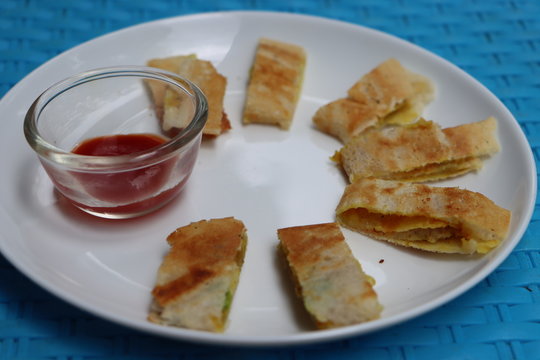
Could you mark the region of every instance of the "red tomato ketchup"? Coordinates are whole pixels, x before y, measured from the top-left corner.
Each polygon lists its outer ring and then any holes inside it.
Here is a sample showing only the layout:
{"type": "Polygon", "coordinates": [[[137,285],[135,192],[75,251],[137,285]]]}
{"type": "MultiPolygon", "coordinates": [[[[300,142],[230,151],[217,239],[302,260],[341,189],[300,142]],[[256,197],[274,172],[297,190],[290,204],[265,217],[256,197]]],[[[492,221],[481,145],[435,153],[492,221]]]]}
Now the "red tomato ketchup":
{"type": "MultiPolygon", "coordinates": [[[[118,204],[116,208],[107,208],[113,212],[121,212],[138,208],[142,211],[146,208],[154,206],[156,202],[162,202],[164,197],[175,196],[177,186],[167,191],[159,193],[160,189],[167,183],[176,160],[173,158],[157,164],[145,167],[140,169],[109,173],[76,173],[75,175],[81,183],[87,193],[96,199],[107,203],[118,204]]],[[[166,139],[150,134],[126,134],[124,135],[110,135],[87,139],[75,147],[72,152],[79,155],[102,156],[114,156],[131,154],[151,149],[164,143],[166,139]]],[[[95,210],[102,210],[96,206],[95,210]]]]}
{"type": "Polygon", "coordinates": [[[152,134],[127,134],[125,135],[110,135],[97,137],[85,140],[74,148],[72,152],[79,155],[102,156],[114,156],[131,154],[135,152],[148,150],[166,142],[166,139],[152,134]]]}

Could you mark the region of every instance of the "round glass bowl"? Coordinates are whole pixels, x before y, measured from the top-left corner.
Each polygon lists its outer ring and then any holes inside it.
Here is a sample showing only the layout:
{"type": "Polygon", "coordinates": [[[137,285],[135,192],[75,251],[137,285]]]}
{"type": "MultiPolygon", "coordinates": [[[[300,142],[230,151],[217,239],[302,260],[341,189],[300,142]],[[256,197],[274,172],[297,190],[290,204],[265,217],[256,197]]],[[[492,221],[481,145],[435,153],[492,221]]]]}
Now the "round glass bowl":
{"type": "Polygon", "coordinates": [[[37,98],[28,111],[24,123],[24,131],[27,141],[36,153],[58,192],[79,208],[91,214],[106,218],[129,218],[145,214],[159,208],[178,195],[192,172],[197,156],[207,115],[207,104],[205,96],[195,85],[175,74],[149,67],[111,67],[93,70],[68,78],[50,87],[37,98]],[[163,130],[164,115],[167,120],[167,131],[163,130]]]}

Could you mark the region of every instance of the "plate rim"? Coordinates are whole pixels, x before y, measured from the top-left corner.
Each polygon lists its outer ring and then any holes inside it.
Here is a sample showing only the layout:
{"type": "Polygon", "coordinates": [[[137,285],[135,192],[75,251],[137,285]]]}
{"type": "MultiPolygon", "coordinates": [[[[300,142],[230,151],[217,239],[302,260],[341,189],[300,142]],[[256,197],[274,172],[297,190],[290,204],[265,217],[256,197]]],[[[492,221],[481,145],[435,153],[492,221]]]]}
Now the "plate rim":
{"type": "Polygon", "coordinates": [[[504,249],[497,257],[491,259],[477,272],[467,280],[431,301],[407,311],[369,323],[328,330],[317,331],[281,336],[259,336],[218,334],[186,329],[174,328],[148,323],[143,324],[138,320],[127,319],[99,309],[84,301],[78,300],[76,295],[67,292],[59,286],[50,283],[28,270],[15,255],[6,250],[4,241],[0,241],[0,252],[15,268],[40,287],[60,299],[83,311],[90,313],[102,319],[143,332],[174,339],[206,344],[232,346],[279,346],[302,345],[318,342],[326,342],[353,336],[360,336],[370,334],[415,318],[453,300],[470,289],[493,272],[510,254],[520,242],[532,218],[537,195],[536,165],[529,142],[518,121],[497,96],[467,72],[451,62],[432,52],[407,40],[386,32],[355,23],[309,14],[262,10],[227,10],[179,15],[142,22],[109,32],[85,41],[58,54],[40,65],[17,82],[0,100],[0,105],[7,101],[18,92],[18,88],[31,79],[34,74],[40,71],[61,56],[66,56],[91,42],[98,42],[104,38],[116,36],[121,33],[135,31],[139,28],[216,17],[248,17],[253,16],[298,18],[316,22],[325,22],[331,25],[345,27],[350,29],[363,31],[399,42],[403,42],[414,48],[414,50],[442,62],[460,72],[473,84],[481,89],[498,103],[512,121],[512,126],[517,127],[517,132],[522,139],[521,145],[527,145],[527,160],[531,165],[531,197],[524,208],[523,221],[516,231],[516,239],[514,245],[504,249]],[[363,331],[358,330],[359,325],[363,331]]]}

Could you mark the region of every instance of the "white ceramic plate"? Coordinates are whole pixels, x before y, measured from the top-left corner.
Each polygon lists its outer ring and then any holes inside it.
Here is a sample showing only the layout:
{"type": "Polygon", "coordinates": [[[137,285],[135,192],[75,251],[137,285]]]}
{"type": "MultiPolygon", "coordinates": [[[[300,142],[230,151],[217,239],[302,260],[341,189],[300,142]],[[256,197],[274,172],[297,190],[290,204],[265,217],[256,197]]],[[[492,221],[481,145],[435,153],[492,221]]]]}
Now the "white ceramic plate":
{"type": "Polygon", "coordinates": [[[363,334],[404,321],[434,308],[456,297],[483,279],[503,261],[519,241],[530,219],[536,195],[535,164],[528,144],[516,121],[503,105],[481,85],[456,67],[426,51],[394,37],[359,26],[313,17],[285,14],[250,12],[231,12],[180,17],[139,25],[95,39],[58,56],[34,71],[11,90],[0,103],[1,115],[0,148],[3,159],[0,177],[0,250],[15,266],[40,285],[60,297],[94,314],[133,328],[179,339],[223,344],[254,345],[299,344],[363,334]],[[425,116],[447,126],[481,120],[491,115],[499,118],[499,133],[502,151],[488,160],[482,171],[439,184],[460,186],[483,193],[513,213],[509,237],[499,248],[484,257],[444,256],[411,251],[344,231],[347,241],[366,272],[376,279],[376,290],[385,309],[380,320],[335,330],[315,331],[296,298],[276,251],[277,228],[333,221],[335,208],[346,183],[343,175],[328,158],[341,146],[338,141],[314,129],[310,119],[318,107],[345,94],[347,89],[367,71],[389,57],[397,57],[406,67],[430,77],[437,86],[436,100],[428,107],[425,116]],[[25,112],[35,97],[49,85],[72,74],[92,68],[114,65],[143,64],[150,58],[190,53],[213,62],[228,79],[225,107],[233,126],[231,131],[214,140],[204,142],[193,176],[180,198],[155,214],[138,219],[123,221],[106,221],[84,214],[57,199],[50,182],[23,137],[22,125],[25,112]],[[223,335],[159,326],[145,321],[156,271],[167,248],[165,238],[175,228],[200,219],[233,216],[244,221],[248,229],[249,242],[245,263],[230,315],[229,327],[223,335]],[[263,36],[299,44],[308,52],[308,62],[302,95],[290,132],[259,125],[242,126],[240,121],[248,74],[258,39],[263,36]]]}

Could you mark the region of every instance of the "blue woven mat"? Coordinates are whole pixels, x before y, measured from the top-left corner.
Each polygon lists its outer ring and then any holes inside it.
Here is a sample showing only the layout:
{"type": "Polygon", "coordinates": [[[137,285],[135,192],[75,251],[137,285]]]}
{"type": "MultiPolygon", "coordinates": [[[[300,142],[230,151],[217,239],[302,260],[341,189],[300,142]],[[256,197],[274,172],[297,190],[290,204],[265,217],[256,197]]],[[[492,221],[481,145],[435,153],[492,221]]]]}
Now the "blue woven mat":
{"type": "MultiPolygon", "coordinates": [[[[157,338],[106,322],[79,310],[48,294],[23,276],[0,255],[0,359],[192,359],[196,358],[325,359],[371,358],[376,359],[540,359],[540,220],[536,210],[531,224],[517,248],[496,271],[470,291],[448,304],[419,318],[378,333],[346,340],[306,347],[271,349],[222,349],[157,338]]],[[[53,0],[0,0],[0,95],[4,94],[19,80],[47,60],[67,49],[99,35],[135,24],[165,17],[220,10],[271,10],[318,15],[363,25],[388,32],[427,48],[456,64],[471,74],[497,95],[513,113],[526,133],[538,161],[540,141],[540,119],[537,115],[540,109],[540,1],[467,1],[443,0],[405,1],[263,0],[193,1],[175,0],[110,0],[88,1],[53,0]]]]}

